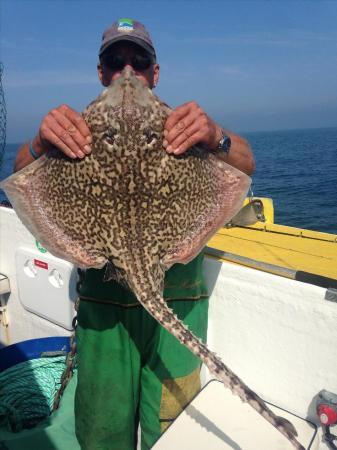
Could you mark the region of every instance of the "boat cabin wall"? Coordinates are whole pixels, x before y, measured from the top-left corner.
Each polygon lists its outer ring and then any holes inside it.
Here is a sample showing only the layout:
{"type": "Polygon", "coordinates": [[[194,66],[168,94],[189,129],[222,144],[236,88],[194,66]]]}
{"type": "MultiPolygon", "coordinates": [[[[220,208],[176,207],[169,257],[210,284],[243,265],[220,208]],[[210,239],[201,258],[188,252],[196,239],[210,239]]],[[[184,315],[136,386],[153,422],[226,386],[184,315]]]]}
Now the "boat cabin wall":
{"type": "MultiPolygon", "coordinates": [[[[336,297],[323,288],[227,262],[221,262],[207,257],[205,264],[205,271],[211,295],[209,311],[208,344],[222,359],[227,366],[232,370],[252,389],[264,399],[285,409],[317,423],[316,408],[317,394],[323,389],[337,393],[337,306],[336,297]]],[[[206,371],[205,379],[209,377],[206,371]]]]}

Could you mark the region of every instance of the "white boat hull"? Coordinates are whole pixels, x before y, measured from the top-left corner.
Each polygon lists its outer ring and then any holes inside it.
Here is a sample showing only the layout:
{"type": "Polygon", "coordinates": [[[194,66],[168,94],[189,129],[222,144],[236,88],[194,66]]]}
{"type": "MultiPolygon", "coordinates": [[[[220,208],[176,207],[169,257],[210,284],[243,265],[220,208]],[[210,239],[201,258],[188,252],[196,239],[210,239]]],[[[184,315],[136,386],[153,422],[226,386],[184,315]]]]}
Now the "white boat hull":
{"type": "MultiPolygon", "coordinates": [[[[239,265],[206,257],[205,270],[211,295],[210,298],[208,344],[239,377],[265,400],[301,417],[317,423],[316,406],[317,394],[323,389],[337,393],[337,305],[333,291],[239,265]]],[[[9,278],[11,292],[1,294],[2,321],[0,325],[0,345],[4,346],[27,339],[51,336],[69,335],[71,331],[51,318],[47,319],[38,314],[38,310],[33,313],[23,306],[20,296],[20,268],[14,258],[19,249],[34,252],[38,251],[34,237],[25,229],[12,209],[0,207],[0,271],[9,278]]],[[[318,434],[316,450],[329,449],[318,434]]],[[[73,303],[76,293],[71,288],[69,301],[73,303]]],[[[205,383],[211,378],[205,369],[203,376],[205,383]]],[[[41,291],[40,295],[48,300],[48,292],[41,291]]],[[[53,259],[51,255],[41,254],[41,259],[49,257],[53,259]]]]}

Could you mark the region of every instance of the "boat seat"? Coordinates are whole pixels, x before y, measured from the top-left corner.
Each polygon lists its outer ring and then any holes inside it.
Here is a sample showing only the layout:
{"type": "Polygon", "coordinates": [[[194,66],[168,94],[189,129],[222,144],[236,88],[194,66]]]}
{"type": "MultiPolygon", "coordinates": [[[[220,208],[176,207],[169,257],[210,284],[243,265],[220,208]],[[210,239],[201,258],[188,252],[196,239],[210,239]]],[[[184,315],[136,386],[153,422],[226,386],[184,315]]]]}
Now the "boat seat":
{"type": "MultiPolygon", "coordinates": [[[[219,381],[213,379],[203,388],[195,398],[164,433],[151,450],[166,450],[170,449],[193,450],[271,450],[294,450],[292,444],[277,430],[250,406],[244,403],[219,381]]],[[[275,414],[289,420],[295,427],[298,433],[298,439],[305,449],[318,450],[319,446],[319,440],[316,426],[310,422],[273,405],[268,404],[275,414]]]]}

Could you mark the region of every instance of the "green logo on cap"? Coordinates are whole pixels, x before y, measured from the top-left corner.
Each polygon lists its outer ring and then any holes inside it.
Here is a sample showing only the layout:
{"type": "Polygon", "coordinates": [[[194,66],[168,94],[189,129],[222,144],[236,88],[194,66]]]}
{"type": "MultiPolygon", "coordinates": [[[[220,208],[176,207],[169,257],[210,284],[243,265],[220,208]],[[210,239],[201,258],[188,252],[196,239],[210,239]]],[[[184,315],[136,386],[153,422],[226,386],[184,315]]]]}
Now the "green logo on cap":
{"type": "Polygon", "coordinates": [[[118,30],[121,31],[131,31],[134,29],[133,26],[133,22],[135,22],[131,19],[125,18],[118,20],[118,30]]]}

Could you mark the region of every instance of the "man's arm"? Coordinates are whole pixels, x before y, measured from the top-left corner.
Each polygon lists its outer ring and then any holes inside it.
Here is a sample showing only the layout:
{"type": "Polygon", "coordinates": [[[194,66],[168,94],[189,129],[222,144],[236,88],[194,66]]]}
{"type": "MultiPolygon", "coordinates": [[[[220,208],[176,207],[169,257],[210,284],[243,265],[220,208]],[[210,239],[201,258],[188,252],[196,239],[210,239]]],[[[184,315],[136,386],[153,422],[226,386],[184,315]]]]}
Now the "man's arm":
{"type": "MultiPolygon", "coordinates": [[[[42,120],[38,133],[31,142],[32,147],[37,156],[41,156],[49,149],[54,146],[71,158],[82,158],[91,152],[90,144],[92,140],[90,131],[81,115],[67,105],[62,105],[50,111],[42,120]]],[[[17,155],[14,166],[14,172],[18,171],[35,160],[29,150],[30,143],[25,143],[20,148],[17,155]]]]}
{"type": "MultiPolygon", "coordinates": [[[[164,131],[165,137],[164,145],[169,153],[181,154],[194,145],[198,143],[205,143],[211,150],[216,148],[222,136],[222,128],[217,124],[194,102],[189,102],[176,108],[169,116],[166,122],[164,131]]],[[[231,140],[231,146],[226,161],[233,166],[249,175],[253,173],[255,168],[255,163],[253,155],[249,145],[246,140],[228,130],[224,130],[231,140]]]]}

